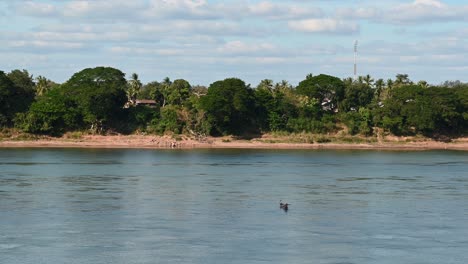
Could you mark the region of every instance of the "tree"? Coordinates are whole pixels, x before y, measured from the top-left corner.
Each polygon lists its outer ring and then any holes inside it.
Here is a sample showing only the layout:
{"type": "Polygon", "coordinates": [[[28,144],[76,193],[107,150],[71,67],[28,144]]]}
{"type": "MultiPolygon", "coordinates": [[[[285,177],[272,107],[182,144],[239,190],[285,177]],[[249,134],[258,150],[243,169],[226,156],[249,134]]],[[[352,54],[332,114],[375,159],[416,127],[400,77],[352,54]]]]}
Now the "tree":
{"type": "Polygon", "coordinates": [[[346,77],[348,78],[344,78],[343,81],[344,85],[347,86],[352,85],[354,81],[354,79],[350,77],[346,77]]]}
{"type": "Polygon", "coordinates": [[[29,74],[30,73],[26,70],[20,70],[16,69],[7,74],[7,77],[13,82],[16,87],[29,94],[32,94],[34,90],[34,83],[33,76],[29,74]]]}
{"type": "Polygon", "coordinates": [[[462,127],[461,126],[462,133],[466,134],[468,131],[468,84],[460,84],[455,87],[454,91],[458,98],[460,102],[461,106],[460,112],[462,116],[463,120],[462,127]]]}
{"type": "Polygon", "coordinates": [[[376,89],[374,95],[375,99],[378,101],[380,101],[382,96],[382,93],[385,87],[385,83],[383,79],[378,79],[375,83],[375,87],[376,89]]]}
{"type": "Polygon", "coordinates": [[[128,101],[132,104],[135,104],[136,100],[137,97],[141,90],[142,86],[142,84],[138,77],[138,74],[134,73],[133,73],[131,77],[131,80],[128,81],[127,94],[128,101]]]}
{"type": "Polygon", "coordinates": [[[454,90],[440,87],[422,87],[424,98],[428,107],[432,113],[432,117],[431,118],[434,124],[432,131],[427,131],[430,133],[436,135],[449,135],[460,134],[464,132],[463,127],[465,123],[463,115],[464,107],[464,103],[454,90]]]}
{"type": "Polygon", "coordinates": [[[388,89],[392,89],[395,84],[393,80],[392,79],[388,79],[387,82],[387,87],[388,89]]]}
{"type": "Polygon", "coordinates": [[[412,83],[410,79],[408,74],[398,74],[397,73],[395,82],[394,84],[398,86],[403,85],[413,84],[412,83]]]}
{"type": "Polygon", "coordinates": [[[275,84],[274,89],[274,94],[272,94],[276,97],[277,96],[292,96],[293,92],[293,88],[291,84],[287,81],[286,80],[282,80],[282,81],[275,84]]]}
{"type": "Polygon", "coordinates": [[[418,85],[423,88],[428,88],[429,86],[429,85],[427,81],[422,80],[418,82],[418,85]]]}
{"type": "Polygon", "coordinates": [[[156,131],[160,133],[171,132],[177,134],[181,133],[182,129],[184,125],[179,119],[178,114],[178,107],[174,105],[167,105],[166,107],[161,109],[161,118],[159,122],[156,127],[156,131]]]}
{"type": "Polygon", "coordinates": [[[36,95],[37,96],[42,96],[52,89],[56,84],[50,80],[43,76],[38,76],[36,79],[35,91],[36,95]]]}
{"type": "Polygon", "coordinates": [[[109,125],[108,122],[114,119],[121,110],[125,103],[127,98],[125,90],[127,85],[124,75],[120,70],[108,67],[98,67],[94,68],[88,68],[74,74],[62,87],[64,95],[74,99],[82,114],[84,122],[90,126],[91,130],[96,131],[102,131],[105,125],[109,125]]]}
{"type": "Polygon", "coordinates": [[[273,92],[273,80],[269,79],[265,79],[261,81],[257,87],[258,90],[265,90],[270,93],[272,94],[273,92]]]}
{"type": "Polygon", "coordinates": [[[368,73],[367,75],[363,77],[363,81],[368,87],[372,87],[374,82],[374,80],[368,73]]]}
{"type": "Polygon", "coordinates": [[[160,105],[165,108],[167,101],[170,91],[170,87],[172,83],[172,82],[169,77],[165,77],[163,81],[161,83],[157,92],[157,94],[160,98],[162,104],[160,105]]]}
{"type": "Polygon", "coordinates": [[[16,100],[15,91],[15,87],[12,81],[7,77],[3,71],[0,71],[0,126],[9,125],[15,113],[17,112],[14,106],[16,100]]]}
{"type": "Polygon", "coordinates": [[[27,110],[34,99],[34,92],[32,88],[27,81],[29,75],[24,72],[16,70],[11,73],[7,75],[2,71],[0,71],[0,126],[10,126],[16,114],[27,111],[27,110]],[[23,78],[26,74],[27,78],[23,78]]]}
{"type": "Polygon", "coordinates": [[[340,105],[340,110],[346,112],[352,109],[356,111],[363,107],[367,107],[371,102],[374,96],[374,92],[372,88],[368,85],[364,83],[359,83],[357,82],[345,87],[345,98],[340,105]]]}
{"type": "Polygon", "coordinates": [[[167,96],[166,103],[172,105],[181,105],[189,98],[190,94],[191,86],[189,82],[183,79],[178,79],[173,82],[169,85],[167,96]]]}
{"type": "Polygon", "coordinates": [[[247,86],[244,81],[236,78],[231,78],[219,81],[213,83],[209,86],[207,95],[201,98],[201,107],[206,113],[208,121],[211,125],[210,134],[215,135],[225,135],[230,134],[239,135],[252,129],[254,113],[252,112],[254,108],[254,99],[252,89],[247,86]]]}
{"type": "Polygon", "coordinates": [[[310,98],[315,98],[321,103],[325,102],[325,100],[329,101],[331,106],[331,110],[334,110],[338,104],[343,99],[344,95],[345,87],[343,81],[336,77],[323,74],[318,75],[301,81],[296,89],[298,94],[307,96],[310,98]]]}
{"type": "Polygon", "coordinates": [[[160,86],[159,82],[155,81],[152,82],[150,82],[142,86],[142,87],[139,94],[138,92],[137,99],[155,99],[153,98],[155,90],[160,86]]]}
{"type": "Polygon", "coordinates": [[[420,133],[427,136],[434,136],[440,134],[455,134],[463,132],[463,125],[464,121],[462,112],[463,106],[459,98],[452,90],[438,87],[424,88],[418,85],[403,85],[393,89],[388,99],[384,101],[384,107],[376,110],[376,115],[378,123],[395,134],[400,135],[416,134],[420,133]]]}
{"type": "Polygon", "coordinates": [[[206,95],[208,90],[206,86],[200,85],[194,85],[191,90],[191,94],[195,95],[198,99],[199,98],[202,96],[206,95]]]}
{"type": "Polygon", "coordinates": [[[72,98],[65,96],[60,89],[54,89],[43,96],[39,97],[37,101],[32,104],[28,112],[18,116],[15,121],[15,125],[26,132],[38,134],[46,134],[58,136],[65,132],[80,128],[83,124],[83,119],[79,109],[76,103],[72,98]]]}

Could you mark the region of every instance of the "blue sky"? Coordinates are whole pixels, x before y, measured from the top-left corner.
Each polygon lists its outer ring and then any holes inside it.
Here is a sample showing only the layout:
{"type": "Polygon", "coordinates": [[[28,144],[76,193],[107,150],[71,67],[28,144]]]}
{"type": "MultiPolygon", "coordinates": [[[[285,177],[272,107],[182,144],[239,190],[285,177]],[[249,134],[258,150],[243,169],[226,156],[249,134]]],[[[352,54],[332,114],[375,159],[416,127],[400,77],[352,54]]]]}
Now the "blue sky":
{"type": "Polygon", "coordinates": [[[261,80],[267,78],[279,81],[285,79],[296,85],[307,74],[327,73],[341,78],[353,76],[353,42],[359,40],[358,74],[370,74],[375,78],[392,78],[398,73],[407,73],[414,82],[423,79],[435,84],[448,80],[468,80],[468,2],[464,0],[417,0],[407,1],[397,0],[379,1],[357,0],[239,0],[235,1],[195,0],[95,0],[86,1],[70,0],[27,1],[23,0],[0,0],[0,70],[27,69],[35,76],[42,75],[58,82],[64,82],[74,73],[84,68],[99,66],[111,66],[120,69],[128,75],[136,71],[143,82],[161,80],[167,76],[172,79],[183,78],[194,84],[208,85],[214,81],[230,77],[238,77],[255,86],[261,80]]]}

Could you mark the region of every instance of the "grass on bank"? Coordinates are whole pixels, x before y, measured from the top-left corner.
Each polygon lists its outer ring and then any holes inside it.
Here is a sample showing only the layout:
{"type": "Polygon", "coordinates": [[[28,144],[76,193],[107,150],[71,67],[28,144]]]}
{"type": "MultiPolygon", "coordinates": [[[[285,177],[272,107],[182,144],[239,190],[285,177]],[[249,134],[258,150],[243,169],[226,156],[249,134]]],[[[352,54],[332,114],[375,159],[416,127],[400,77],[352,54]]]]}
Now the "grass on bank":
{"type": "MultiPolygon", "coordinates": [[[[329,143],[338,144],[373,144],[382,143],[400,145],[409,143],[433,141],[435,140],[421,135],[402,137],[393,135],[379,131],[372,136],[354,135],[349,135],[346,130],[341,130],[335,133],[324,134],[302,133],[274,132],[257,136],[247,139],[240,138],[232,136],[226,136],[218,138],[206,137],[201,140],[189,134],[175,134],[171,133],[162,135],[149,133],[140,134],[140,133],[132,134],[135,136],[167,136],[176,141],[182,141],[190,139],[197,141],[210,143],[215,140],[219,140],[224,143],[237,142],[257,142],[274,144],[279,143],[306,144],[325,144],[329,143]]],[[[26,133],[14,128],[2,128],[0,131],[0,141],[26,141],[49,140],[53,139],[54,137],[42,135],[38,135],[26,133]]],[[[84,140],[85,136],[96,135],[88,131],[75,131],[65,133],[60,139],[67,141],[79,141],[84,140]]],[[[114,132],[107,135],[116,135],[114,132]]]]}

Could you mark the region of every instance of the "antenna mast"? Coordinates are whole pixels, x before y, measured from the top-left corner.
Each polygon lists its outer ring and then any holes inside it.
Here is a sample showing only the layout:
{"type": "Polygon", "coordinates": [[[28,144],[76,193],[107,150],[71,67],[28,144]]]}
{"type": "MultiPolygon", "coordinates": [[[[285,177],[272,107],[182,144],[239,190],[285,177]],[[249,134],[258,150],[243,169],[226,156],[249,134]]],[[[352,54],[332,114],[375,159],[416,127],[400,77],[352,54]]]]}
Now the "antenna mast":
{"type": "Polygon", "coordinates": [[[357,54],[358,42],[357,39],[354,43],[354,79],[356,82],[357,78],[357,54]]]}

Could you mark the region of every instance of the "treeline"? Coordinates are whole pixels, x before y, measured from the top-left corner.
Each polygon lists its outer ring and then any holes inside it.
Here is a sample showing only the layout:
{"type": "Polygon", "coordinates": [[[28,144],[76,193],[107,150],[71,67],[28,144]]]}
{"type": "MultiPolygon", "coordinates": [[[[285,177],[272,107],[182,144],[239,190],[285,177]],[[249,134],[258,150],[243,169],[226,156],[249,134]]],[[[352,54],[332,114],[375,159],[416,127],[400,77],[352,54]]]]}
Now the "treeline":
{"type": "Polygon", "coordinates": [[[315,76],[309,75],[295,87],[284,81],[277,83],[267,79],[261,81],[254,89],[238,78],[230,78],[214,82],[208,87],[191,85],[188,81],[181,79],[172,81],[168,79],[142,84],[135,73],[127,80],[124,73],[117,69],[105,67],[83,69],[63,84],[57,84],[41,76],[34,78],[25,70],[14,70],[8,73],[0,71],[0,126],[17,128],[28,133],[58,136],[70,131],[80,131],[89,130],[94,133],[106,133],[110,132],[127,133],[143,132],[161,134],[165,133],[207,135],[217,136],[224,135],[255,135],[278,131],[290,133],[331,133],[343,131],[352,135],[359,134],[367,136],[375,135],[377,131],[385,131],[397,135],[422,135],[430,137],[453,137],[465,135],[468,130],[468,84],[455,81],[433,86],[424,81],[415,83],[405,74],[398,74],[395,79],[375,80],[369,75],[359,77],[356,81],[351,78],[343,79],[323,74],[315,76]],[[147,104],[139,104],[145,99],[147,104]]]}

